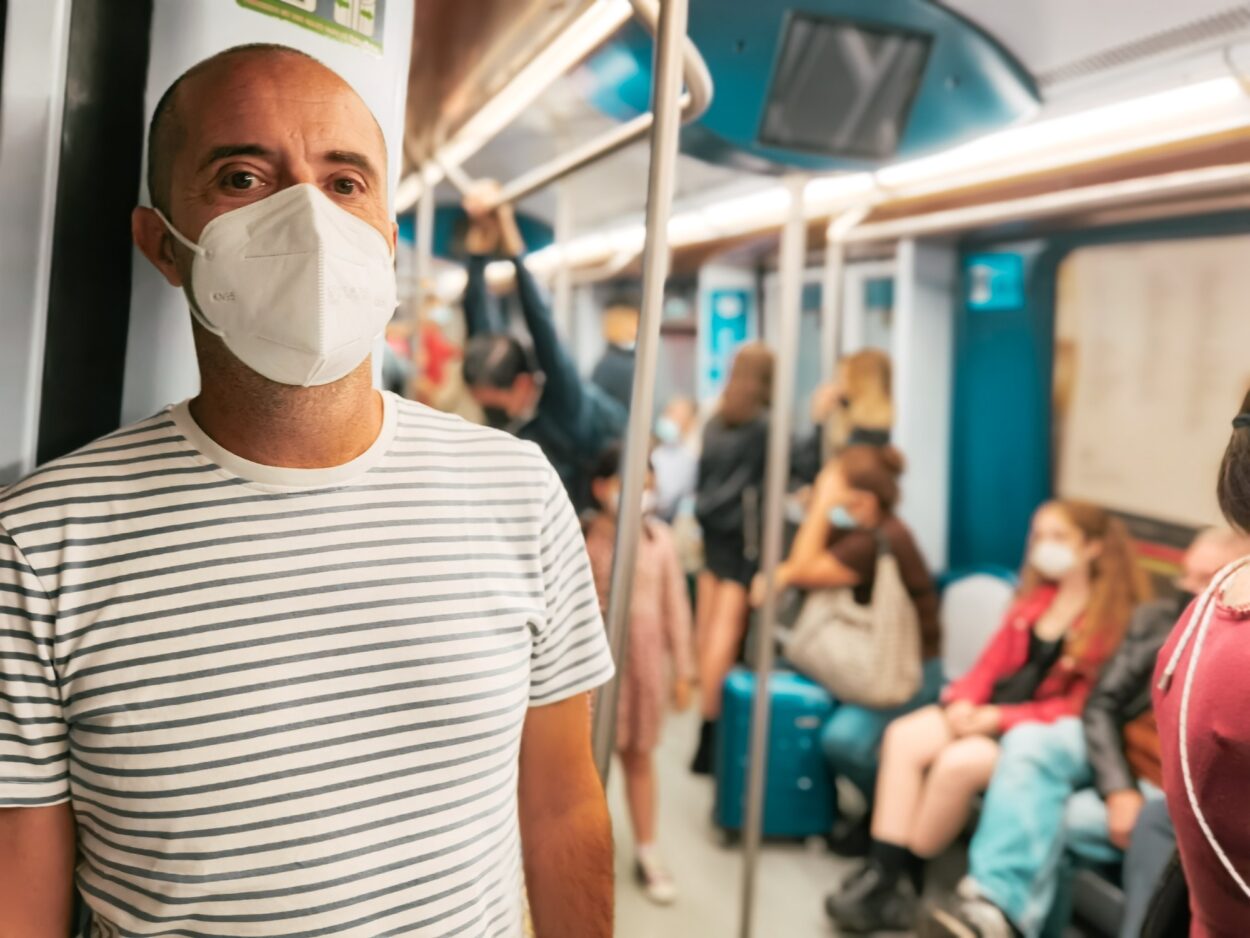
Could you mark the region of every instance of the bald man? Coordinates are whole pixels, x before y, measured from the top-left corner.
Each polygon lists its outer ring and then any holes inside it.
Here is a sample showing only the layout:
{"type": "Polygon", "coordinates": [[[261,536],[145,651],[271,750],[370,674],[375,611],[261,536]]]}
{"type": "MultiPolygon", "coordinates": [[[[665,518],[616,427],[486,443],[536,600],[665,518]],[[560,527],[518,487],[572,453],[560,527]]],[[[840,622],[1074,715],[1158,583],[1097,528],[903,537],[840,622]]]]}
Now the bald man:
{"type": "Polygon", "coordinates": [[[150,206],[135,209],[132,234],[141,252],[189,302],[202,385],[199,395],[51,463],[0,495],[0,936],[66,938],[75,884],[93,919],[84,936],[521,935],[524,888],[542,938],[609,936],[613,924],[610,825],[590,754],[587,693],[613,671],[576,519],[558,477],[535,446],[373,390],[369,354],[395,305],[385,143],[372,113],[342,78],[309,57],[279,46],[230,49],[189,70],[163,97],[150,127],[150,206]]]}
{"type": "Polygon", "coordinates": [[[1061,881],[1062,862],[1065,850],[1084,863],[1111,867],[1123,861],[1123,883],[1126,900],[1121,938],[1139,938],[1153,890],[1172,853],[1161,841],[1173,840],[1163,800],[1159,734],[1151,704],[1152,676],[1159,651],[1184,610],[1225,565],[1250,553],[1250,539],[1223,528],[1200,532],[1184,555],[1176,598],[1147,603],[1137,609],[1120,648],[1105,667],[1085,707],[1083,718],[1023,725],[1003,736],[1002,751],[969,852],[969,875],[960,886],[957,907],[930,909],[920,931],[925,938],[1038,938],[1045,930],[1061,881]]]}

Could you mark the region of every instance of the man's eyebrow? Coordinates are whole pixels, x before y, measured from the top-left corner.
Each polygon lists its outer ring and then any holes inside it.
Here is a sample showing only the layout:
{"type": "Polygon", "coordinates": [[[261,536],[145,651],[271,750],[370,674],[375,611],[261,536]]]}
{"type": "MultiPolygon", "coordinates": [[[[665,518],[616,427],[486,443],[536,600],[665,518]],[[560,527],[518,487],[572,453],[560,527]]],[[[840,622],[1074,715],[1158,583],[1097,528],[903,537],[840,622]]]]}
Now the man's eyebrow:
{"type": "Polygon", "coordinates": [[[258,144],[231,144],[216,147],[211,150],[199,168],[201,172],[219,160],[240,156],[253,156],[265,158],[274,158],[274,152],[258,144]]]}
{"type": "Polygon", "coordinates": [[[352,166],[360,170],[375,181],[379,178],[379,172],[373,161],[363,154],[351,151],[333,150],[324,155],[328,161],[352,166]]]}

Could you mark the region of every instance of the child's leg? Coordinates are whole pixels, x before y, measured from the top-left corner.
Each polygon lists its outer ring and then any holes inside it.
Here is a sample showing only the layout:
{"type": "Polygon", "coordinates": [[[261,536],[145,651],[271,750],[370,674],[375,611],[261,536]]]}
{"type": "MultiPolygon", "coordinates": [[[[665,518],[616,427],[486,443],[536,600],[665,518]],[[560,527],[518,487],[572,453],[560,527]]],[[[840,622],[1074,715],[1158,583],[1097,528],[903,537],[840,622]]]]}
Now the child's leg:
{"type": "Polygon", "coordinates": [[[625,774],[626,791],[636,846],[646,846],[655,842],[655,829],[656,792],[651,752],[630,750],[619,753],[625,774]]]}
{"type": "Polygon", "coordinates": [[[988,787],[998,757],[999,747],[997,741],[982,736],[960,738],[946,747],[934,763],[925,782],[923,795],[914,819],[909,844],[912,853],[926,859],[936,857],[952,843],[966,824],[970,816],[973,798],[988,787]]]}

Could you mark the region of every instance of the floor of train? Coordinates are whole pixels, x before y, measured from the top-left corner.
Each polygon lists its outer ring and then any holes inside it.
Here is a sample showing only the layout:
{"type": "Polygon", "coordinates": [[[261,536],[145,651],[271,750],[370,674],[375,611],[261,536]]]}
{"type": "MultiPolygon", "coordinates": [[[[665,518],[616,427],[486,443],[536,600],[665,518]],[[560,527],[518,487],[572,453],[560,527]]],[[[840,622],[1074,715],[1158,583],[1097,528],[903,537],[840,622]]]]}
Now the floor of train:
{"type": "MultiPolygon", "coordinates": [[[[633,881],[633,849],[621,773],[615,765],[609,783],[609,800],[616,830],[617,934],[623,938],[687,938],[738,934],[743,859],[739,848],[725,848],[711,823],[712,781],[691,775],[686,768],[697,733],[697,716],[692,712],[669,716],[656,757],[659,797],[659,843],[681,893],[675,905],[660,908],[647,900],[633,881]]],[[[806,843],[766,843],[761,852],[757,879],[756,934],[762,936],[784,935],[790,938],[828,938],[836,934],[822,910],[823,895],[854,868],[855,862],[831,855],[820,841],[806,843]]],[[[930,874],[940,887],[951,887],[961,874],[960,858],[952,855],[939,862],[930,874]]],[[[1075,928],[1064,938],[1083,938],[1075,928]]]]}

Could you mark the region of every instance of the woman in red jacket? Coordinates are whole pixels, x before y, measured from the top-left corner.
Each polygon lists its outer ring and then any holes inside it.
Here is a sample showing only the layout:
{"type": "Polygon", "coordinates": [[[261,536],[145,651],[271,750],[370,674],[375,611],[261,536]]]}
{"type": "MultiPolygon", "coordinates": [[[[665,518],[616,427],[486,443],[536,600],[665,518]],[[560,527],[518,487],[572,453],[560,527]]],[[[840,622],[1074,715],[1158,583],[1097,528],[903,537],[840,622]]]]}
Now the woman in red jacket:
{"type": "Polygon", "coordinates": [[[947,848],[967,823],[973,797],[988,784],[998,755],[998,736],[1020,723],[1079,715],[1101,667],[1118,645],[1134,607],[1150,594],[1147,579],[1136,563],[1124,524],[1099,507],[1074,501],[1054,501],[1039,508],[1033,519],[1025,568],[1016,602],[970,672],[947,688],[939,705],[925,708],[893,723],[884,737],[872,825],[873,843],[868,862],[826,901],[827,912],[847,931],[907,930],[913,926],[923,863],[947,848]]]}

